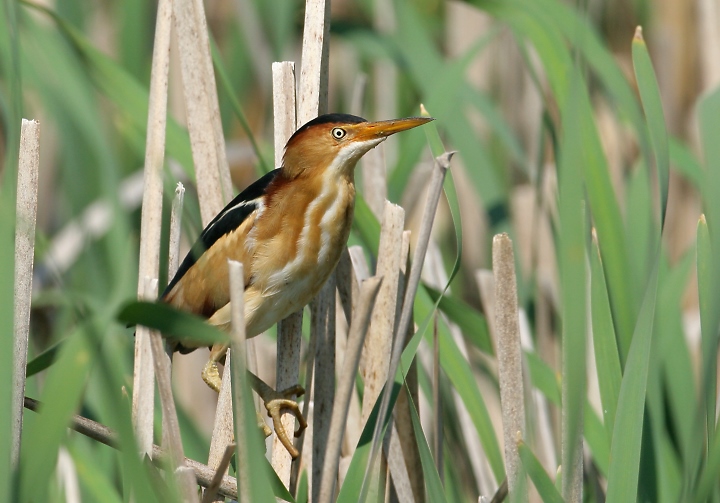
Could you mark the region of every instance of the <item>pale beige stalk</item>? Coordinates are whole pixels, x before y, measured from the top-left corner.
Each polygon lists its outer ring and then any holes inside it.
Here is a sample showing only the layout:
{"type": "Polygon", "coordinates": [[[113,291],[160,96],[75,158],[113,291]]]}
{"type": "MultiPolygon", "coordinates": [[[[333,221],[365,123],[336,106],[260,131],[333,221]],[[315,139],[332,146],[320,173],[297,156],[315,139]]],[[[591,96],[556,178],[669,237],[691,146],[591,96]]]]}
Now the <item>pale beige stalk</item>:
{"type": "MultiPolygon", "coordinates": [[[[218,495],[224,476],[227,474],[230,463],[234,454],[236,445],[233,443],[228,445],[223,453],[214,475],[209,485],[205,491],[203,496],[202,503],[211,503],[217,501],[224,502],[225,498],[218,495]]],[[[227,372],[228,376],[231,372],[227,372]]]]}
{"type": "MultiPolygon", "coordinates": [[[[411,406],[419,408],[419,402],[417,364],[414,360],[406,375],[406,388],[399,394],[395,408],[394,415],[396,428],[391,431],[393,435],[397,434],[402,451],[403,458],[412,491],[412,498],[418,503],[423,503],[425,499],[425,493],[424,480],[421,462],[410,411],[411,406]]],[[[411,231],[404,231],[402,236],[400,277],[398,283],[398,298],[404,298],[409,268],[409,254],[411,235],[411,231]]],[[[398,489],[398,477],[394,471],[393,460],[387,457],[397,492],[398,489]]],[[[406,343],[412,336],[414,332],[414,326],[410,326],[405,334],[406,343]]],[[[398,301],[397,310],[397,317],[399,318],[402,307],[398,301]]]]}
{"type": "Polygon", "coordinates": [[[180,53],[181,69],[189,135],[191,143],[201,215],[203,223],[206,226],[231,198],[232,192],[220,121],[214,75],[210,54],[206,22],[201,0],[175,0],[174,19],[180,53]]]}
{"type": "Polygon", "coordinates": [[[328,108],[327,94],[328,90],[329,44],[330,12],[330,0],[306,0],[305,11],[300,81],[299,86],[297,124],[301,126],[319,115],[327,112],[328,108]]]}
{"type": "Polygon", "coordinates": [[[39,167],[39,125],[38,121],[22,119],[17,183],[14,285],[14,302],[13,383],[11,465],[16,468],[19,462],[23,417],[23,403],[26,379],[26,370],[32,296],[32,287],[37,206],[39,167]]]}
{"type": "MultiPolygon", "coordinates": [[[[140,247],[138,273],[138,297],[153,301],[157,296],[157,283],[154,290],[146,290],[146,278],[158,278],[162,219],[162,201],[163,197],[162,170],[164,161],[167,109],[169,54],[172,25],[173,5],[172,0],[161,0],[158,4],[150,84],[144,175],[143,199],[141,216],[140,247]]],[[[153,442],[154,376],[150,339],[150,330],[139,325],[136,330],[132,410],[135,429],[140,452],[151,454],[153,442]]]]}
{"type": "Polygon", "coordinates": [[[335,343],[335,294],[336,286],[335,273],[332,273],[327,281],[323,289],[313,301],[311,307],[312,332],[315,339],[315,377],[313,387],[314,394],[312,427],[313,429],[311,487],[312,501],[318,501],[322,475],[327,461],[325,457],[331,419],[333,412],[335,393],[335,343]]]}
{"type": "MultiPolygon", "coordinates": [[[[405,341],[405,335],[411,326],[413,302],[419,285],[422,268],[419,264],[423,264],[446,172],[449,168],[453,153],[447,152],[437,158],[431,176],[417,243],[412,262],[414,266],[411,269],[403,301],[401,315],[393,343],[386,388],[382,395],[378,417],[385,417],[389,408],[392,386],[399,364],[405,341]]],[[[379,448],[382,421],[378,421],[374,430],[373,441],[363,482],[363,487],[369,487],[371,473],[379,448]]]]}
{"type": "MultiPolygon", "coordinates": [[[[155,330],[149,330],[149,336],[161,405],[167,453],[169,454],[170,465],[180,488],[183,501],[190,503],[198,502],[197,485],[193,472],[184,470],[184,455],[177,413],[172,392],[171,381],[170,359],[165,351],[164,342],[160,333],[155,330]]],[[[157,291],[157,279],[146,280],[145,287],[145,294],[146,298],[151,294],[157,291]]]]}
{"type": "MultiPolygon", "coordinates": [[[[274,127],[275,167],[281,167],[285,144],[296,129],[295,74],[294,62],[274,62],[272,66],[274,127]]],[[[282,390],[298,383],[301,354],[302,330],[302,309],[281,321],[278,325],[276,381],[276,389],[282,390]]],[[[272,453],[272,465],[284,485],[289,488],[291,476],[292,457],[275,435],[273,440],[272,453]]],[[[286,413],[281,420],[286,432],[295,431],[295,416],[286,413]]]]}
{"type": "Polygon", "coordinates": [[[321,503],[330,503],[334,495],[343,432],[359,363],[361,349],[365,339],[373,310],[383,278],[376,276],[363,281],[360,290],[357,309],[353,313],[347,345],[335,399],[326,446],[324,471],[323,471],[317,498],[312,500],[321,503]]]}
{"type": "MultiPolygon", "coordinates": [[[[334,396],[335,382],[335,274],[333,271],[324,287],[311,304],[312,324],[311,344],[315,346],[315,377],[312,394],[314,404],[312,426],[312,454],[309,483],[310,500],[316,502],[322,473],[325,448],[334,396]]],[[[328,86],[330,9],[330,0],[306,0],[301,68],[298,96],[297,124],[301,126],[319,115],[327,112],[328,108],[327,94],[328,86]]],[[[310,400],[311,396],[306,396],[305,400],[310,400]]]]}
{"type": "MultiPolygon", "coordinates": [[[[220,470],[226,450],[233,442],[233,408],[232,397],[231,374],[232,360],[229,353],[226,356],[223,375],[216,409],[210,448],[208,456],[208,466],[215,470],[220,470]]],[[[202,500],[214,501],[208,497],[204,496],[202,500]]],[[[223,475],[227,474],[227,468],[225,466],[223,475]]]]}
{"type": "Polygon", "coordinates": [[[173,278],[179,266],[180,254],[180,245],[181,229],[182,213],[184,202],[185,189],[182,183],[178,181],[175,192],[175,196],[172,203],[170,220],[169,239],[168,272],[168,278],[173,278]]]}
{"type": "Polygon", "coordinates": [[[515,266],[512,242],[507,234],[503,233],[495,236],[493,240],[493,269],[495,280],[495,326],[497,333],[497,353],[505,451],[506,470],[510,495],[513,501],[527,501],[526,487],[516,442],[525,438],[525,416],[522,368],[522,358],[519,327],[515,266]]]}
{"type": "Polygon", "coordinates": [[[365,424],[388,378],[388,355],[391,351],[393,338],[397,320],[398,284],[402,259],[402,241],[405,213],[401,207],[386,201],[384,206],[379,245],[376,275],[384,278],[372,316],[369,331],[363,349],[363,367],[361,372],[364,382],[362,413],[362,423],[365,424]]]}
{"type": "MultiPolygon", "coordinates": [[[[230,348],[227,356],[234,355],[234,361],[229,369],[232,379],[233,409],[235,420],[235,436],[238,440],[247,438],[250,432],[246,431],[245,425],[248,424],[248,415],[250,411],[245,411],[244,393],[247,388],[244,384],[246,368],[245,351],[246,334],[244,314],[244,276],[242,263],[235,261],[229,261],[230,294],[232,306],[232,330],[230,348]]],[[[249,458],[244,441],[239,441],[236,446],[237,452],[237,477],[240,487],[239,493],[240,501],[247,502],[251,501],[250,494],[249,458]]]]}

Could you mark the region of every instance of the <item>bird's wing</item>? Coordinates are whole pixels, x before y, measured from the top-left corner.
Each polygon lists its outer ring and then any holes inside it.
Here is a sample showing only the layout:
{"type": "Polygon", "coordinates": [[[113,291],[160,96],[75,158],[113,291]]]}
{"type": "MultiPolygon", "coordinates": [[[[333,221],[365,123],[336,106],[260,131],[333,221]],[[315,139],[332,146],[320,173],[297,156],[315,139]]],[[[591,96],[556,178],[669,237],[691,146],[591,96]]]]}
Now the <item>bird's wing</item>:
{"type": "MultiPolygon", "coordinates": [[[[162,300],[168,300],[176,287],[204,254],[209,253],[222,237],[235,231],[252,215],[256,212],[260,205],[260,201],[268,186],[281,170],[275,169],[265,175],[249,186],[231,201],[205,228],[179,267],[175,275],[161,296],[162,300]]],[[[186,285],[186,288],[191,287],[193,285],[186,285]]]]}

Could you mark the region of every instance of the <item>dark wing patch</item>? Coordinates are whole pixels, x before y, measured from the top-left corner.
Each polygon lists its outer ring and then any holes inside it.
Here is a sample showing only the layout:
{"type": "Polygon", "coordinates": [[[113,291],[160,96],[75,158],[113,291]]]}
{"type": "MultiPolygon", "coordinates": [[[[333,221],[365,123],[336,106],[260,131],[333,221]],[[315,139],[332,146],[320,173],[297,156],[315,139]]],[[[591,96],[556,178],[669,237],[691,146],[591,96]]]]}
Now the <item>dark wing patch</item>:
{"type": "Polygon", "coordinates": [[[249,186],[237,196],[208,224],[181,263],[175,275],[163,293],[161,298],[165,297],[201,256],[206,251],[219,239],[226,234],[239,227],[242,223],[258,206],[255,200],[263,196],[268,186],[281,170],[275,169],[262,177],[249,186]]]}

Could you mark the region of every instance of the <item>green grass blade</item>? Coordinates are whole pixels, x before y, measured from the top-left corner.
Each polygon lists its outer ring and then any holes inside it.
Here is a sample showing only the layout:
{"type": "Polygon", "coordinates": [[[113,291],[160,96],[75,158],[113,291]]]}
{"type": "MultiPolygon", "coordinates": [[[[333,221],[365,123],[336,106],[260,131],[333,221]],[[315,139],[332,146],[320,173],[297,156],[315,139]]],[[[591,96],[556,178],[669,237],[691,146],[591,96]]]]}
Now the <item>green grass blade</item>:
{"type": "Polygon", "coordinates": [[[657,291],[658,275],[658,267],[656,263],[650,278],[628,356],[620,391],[611,448],[611,457],[614,461],[609,468],[607,501],[620,502],[635,502],[637,497],[645,402],[657,291]]]}
{"type": "MultiPolygon", "coordinates": [[[[420,455],[424,479],[427,491],[428,500],[439,503],[447,501],[446,500],[441,481],[421,425],[420,420],[415,405],[409,397],[410,402],[409,406],[414,432],[420,455]]],[[[409,389],[406,396],[410,397],[409,389]]]]}
{"type": "Polygon", "coordinates": [[[468,339],[474,343],[479,349],[490,355],[494,353],[485,317],[471,306],[462,300],[453,296],[442,296],[440,292],[433,288],[426,285],[422,285],[433,302],[438,302],[439,309],[448,316],[449,320],[458,325],[468,339]]]}
{"type": "Polygon", "coordinates": [[[216,343],[228,341],[227,334],[210,325],[202,318],[187,312],[181,311],[161,302],[135,301],[130,301],[122,307],[117,316],[117,320],[128,325],[141,325],[161,331],[167,337],[171,337],[181,342],[185,340],[194,342],[197,346],[210,346],[216,343]]]}
{"type": "Polygon", "coordinates": [[[564,503],[563,498],[555,487],[554,482],[547,474],[545,470],[529,447],[521,440],[518,444],[518,449],[523,466],[530,477],[544,503],[564,503]]]}
{"type": "Polygon", "coordinates": [[[57,363],[49,371],[44,389],[40,398],[42,405],[39,414],[26,415],[26,426],[23,433],[23,442],[21,456],[22,475],[20,485],[20,501],[42,501],[47,497],[50,486],[49,482],[54,471],[59,447],[67,434],[67,427],[72,416],[78,408],[92,361],[91,353],[84,335],[81,331],[76,331],[68,340],[62,350],[57,363]]]}
{"type": "Polygon", "coordinates": [[[701,191],[703,187],[703,183],[705,176],[703,169],[700,163],[693,152],[681,140],[671,137],[669,141],[669,150],[670,162],[674,167],[676,172],[682,176],[692,184],[694,188],[701,191]]]}
{"type": "Polygon", "coordinates": [[[28,362],[26,369],[26,377],[28,378],[48,368],[55,362],[64,342],[63,340],[52,346],[28,362]]]}
{"type": "Polygon", "coordinates": [[[707,442],[711,442],[711,434],[715,428],[717,359],[713,356],[717,354],[718,342],[712,324],[718,320],[714,314],[718,307],[712,303],[714,287],[713,266],[715,258],[712,249],[709,229],[704,214],[699,219],[697,230],[697,243],[696,247],[697,261],[698,294],[702,336],[701,343],[701,353],[703,357],[703,393],[701,405],[705,412],[705,427],[707,438],[707,442]]]}
{"type": "Polygon", "coordinates": [[[593,331],[593,339],[604,422],[608,440],[612,440],[618,398],[621,385],[622,373],[611,311],[599,249],[595,236],[593,236],[592,249],[590,254],[591,272],[591,311],[593,331]]]}
{"type": "Polygon", "coordinates": [[[88,457],[87,453],[82,453],[69,442],[66,446],[70,453],[75,464],[80,484],[94,501],[101,501],[109,503],[122,503],[122,499],[113,483],[102,469],[96,465],[95,460],[88,457]]]}
{"type": "Polygon", "coordinates": [[[655,74],[646,45],[642,37],[642,32],[639,27],[632,42],[632,53],[633,65],[653,150],[657,173],[660,193],[660,202],[661,222],[664,226],[667,203],[669,178],[669,155],[668,138],[659,90],[655,74]]]}
{"type": "MultiPolygon", "coordinates": [[[[14,284],[9,279],[0,283],[0,343],[5,350],[0,353],[0,406],[5,412],[0,415],[0,501],[13,501],[13,471],[10,456],[13,439],[12,414],[8,413],[13,407],[13,352],[10,348],[14,348],[14,284]]],[[[12,206],[13,197],[7,196],[10,190],[15,191],[15,187],[0,186],[0,274],[5,278],[14,278],[14,248],[15,212],[12,206]]]]}

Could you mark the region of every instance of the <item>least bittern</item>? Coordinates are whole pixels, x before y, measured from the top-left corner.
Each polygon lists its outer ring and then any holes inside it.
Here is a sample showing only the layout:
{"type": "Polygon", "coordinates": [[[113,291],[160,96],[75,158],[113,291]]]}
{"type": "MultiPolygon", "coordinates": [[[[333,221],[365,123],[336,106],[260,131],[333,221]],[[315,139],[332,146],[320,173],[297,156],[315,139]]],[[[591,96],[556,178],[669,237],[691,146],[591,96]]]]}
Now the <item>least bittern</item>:
{"type": "MultiPolygon", "coordinates": [[[[287,142],[282,165],[259,179],[237,196],[210,222],[185,258],[162,296],[162,300],[178,308],[206,317],[209,323],[228,330],[231,322],[228,269],[228,259],[240,261],[244,265],[246,333],[248,337],[256,336],[282,319],[304,307],[319,291],[337,264],[350,232],[355,200],[354,169],[357,161],[367,152],[391,135],[427,123],[431,118],[411,118],[373,122],[352,115],[330,114],[318,117],[298,129],[287,142]]],[[[265,403],[279,439],[294,457],[298,454],[279,420],[282,410],[288,410],[298,417],[301,432],[306,423],[291,396],[303,390],[297,387],[277,392],[255,378],[252,385],[265,403]]],[[[221,382],[217,365],[227,351],[227,344],[213,346],[202,376],[208,385],[219,392],[221,382]]],[[[189,340],[172,340],[173,349],[186,354],[201,345],[189,340]]]]}

